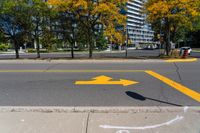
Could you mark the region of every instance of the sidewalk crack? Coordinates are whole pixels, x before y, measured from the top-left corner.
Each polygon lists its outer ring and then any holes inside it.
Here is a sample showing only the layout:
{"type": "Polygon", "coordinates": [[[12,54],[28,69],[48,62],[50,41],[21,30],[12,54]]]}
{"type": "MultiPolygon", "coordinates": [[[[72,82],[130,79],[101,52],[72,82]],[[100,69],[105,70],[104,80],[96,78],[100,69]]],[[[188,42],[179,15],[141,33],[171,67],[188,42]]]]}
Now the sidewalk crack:
{"type": "Polygon", "coordinates": [[[88,133],[88,129],[90,116],[90,113],[88,113],[86,123],[86,129],[85,133],[88,133]]]}

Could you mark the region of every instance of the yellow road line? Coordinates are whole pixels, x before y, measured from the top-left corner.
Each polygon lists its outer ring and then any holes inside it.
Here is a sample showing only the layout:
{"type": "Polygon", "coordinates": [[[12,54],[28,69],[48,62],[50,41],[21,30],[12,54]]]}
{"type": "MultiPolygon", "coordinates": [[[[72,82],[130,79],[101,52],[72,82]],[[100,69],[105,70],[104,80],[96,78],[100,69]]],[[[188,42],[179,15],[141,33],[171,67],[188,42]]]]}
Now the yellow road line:
{"type": "Polygon", "coordinates": [[[136,72],[144,72],[147,70],[0,70],[0,73],[98,73],[102,72],[107,73],[114,73],[116,72],[121,73],[136,72]]]}
{"type": "Polygon", "coordinates": [[[145,72],[154,77],[160,80],[170,86],[186,95],[199,102],[200,102],[200,93],[197,92],[192,90],[191,89],[184,86],[172,80],[157,73],[153,71],[145,71],[145,72]]]}
{"type": "Polygon", "coordinates": [[[176,62],[194,62],[198,60],[197,58],[192,58],[190,59],[170,59],[165,61],[171,63],[176,62]]]}

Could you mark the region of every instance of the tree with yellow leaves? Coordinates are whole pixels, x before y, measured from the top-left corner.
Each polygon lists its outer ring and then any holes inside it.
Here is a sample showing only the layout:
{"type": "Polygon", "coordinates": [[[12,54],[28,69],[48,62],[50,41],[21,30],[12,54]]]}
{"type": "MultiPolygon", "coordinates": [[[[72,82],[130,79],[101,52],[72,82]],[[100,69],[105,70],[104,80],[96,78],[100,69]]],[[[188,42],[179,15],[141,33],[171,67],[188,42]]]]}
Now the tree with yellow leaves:
{"type": "Polygon", "coordinates": [[[171,33],[176,33],[177,30],[181,27],[192,29],[193,29],[193,23],[200,15],[200,1],[198,0],[148,0],[145,6],[145,13],[147,13],[147,19],[150,23],[159,22],[163,25],[164,34],[164,38],[166,45],[166,53],[168,56],[171,49],[170,47],[171,45],[170,44],[171,38],[170,40],[171,33]]]}
{"type": "Polygon", "coordinates": [[[50,0],[47,2],[57,10],[67,12],[71,14],[75,17],[78,22],[79,26],[84,33],[83,35],[86,39],[89,47],[89,56],[91,59],[94,46],[95,32],[97,32],[100,30],[104,30],[104,34],[112,41],[116,41],[117,42],[122,43],[123,39],[123,34],[122,30],[118,30],[116,27],[120,25],[124,25],[125,28],[126,20],[126,16],[122,14],[120,14],[120,10],[125,6],[126,2],[126,0],[50,0]]]}

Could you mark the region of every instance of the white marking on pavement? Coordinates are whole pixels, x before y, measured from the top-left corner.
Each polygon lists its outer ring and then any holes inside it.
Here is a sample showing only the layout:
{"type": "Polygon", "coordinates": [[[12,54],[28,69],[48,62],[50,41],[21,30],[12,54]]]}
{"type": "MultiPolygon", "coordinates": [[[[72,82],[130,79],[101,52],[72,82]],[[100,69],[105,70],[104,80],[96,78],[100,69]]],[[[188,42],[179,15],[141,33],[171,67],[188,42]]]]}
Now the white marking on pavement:
{"type": "Polygon", "coordinates": [[[187,112],[189,108],[190,107],[186,106],[184,108],[184,113],[188,113],[187,112]]]}
{"type": "Polygon", "coordinates": [[[120,130],[115,133],[130,133],[130,131],[126,130],[120,130]]]}
{"type": "Polygon", "coordinates": [[[114,129],[129,130],[143,130],[157,128],[164,126],[168,126],[176,122],[180,121],[185,117],[177,115],[176,118],[173,119],[167,122],[155,125],[146,126],[140,127],[132,127],[118,126],[104,125],[100,125],[99,127],[106,129],[114,129]]]}
{"type": "Polygon", "coordinates": [[[25,122],[25,120],[23,119],[19,120],[22,122],[25,122]]]}

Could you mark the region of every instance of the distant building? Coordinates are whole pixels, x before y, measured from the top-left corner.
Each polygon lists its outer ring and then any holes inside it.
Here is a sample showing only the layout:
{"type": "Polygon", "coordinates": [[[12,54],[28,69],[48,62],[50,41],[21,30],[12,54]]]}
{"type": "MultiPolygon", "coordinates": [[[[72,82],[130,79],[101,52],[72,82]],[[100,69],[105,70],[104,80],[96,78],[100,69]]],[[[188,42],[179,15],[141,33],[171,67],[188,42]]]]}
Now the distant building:
{"type": "Polygon", "coordinates": [[[152,42],[154,35],[154,31],[152,31],[151,26],[151,25],[145,22],[145,17],[147,16],[142,13],[142,9],[144,5],[145,0],[129,0],[129,2],[127,4],[127,21],[128,37],[132,42],[133,44],[148,43],[152,42]]]}

